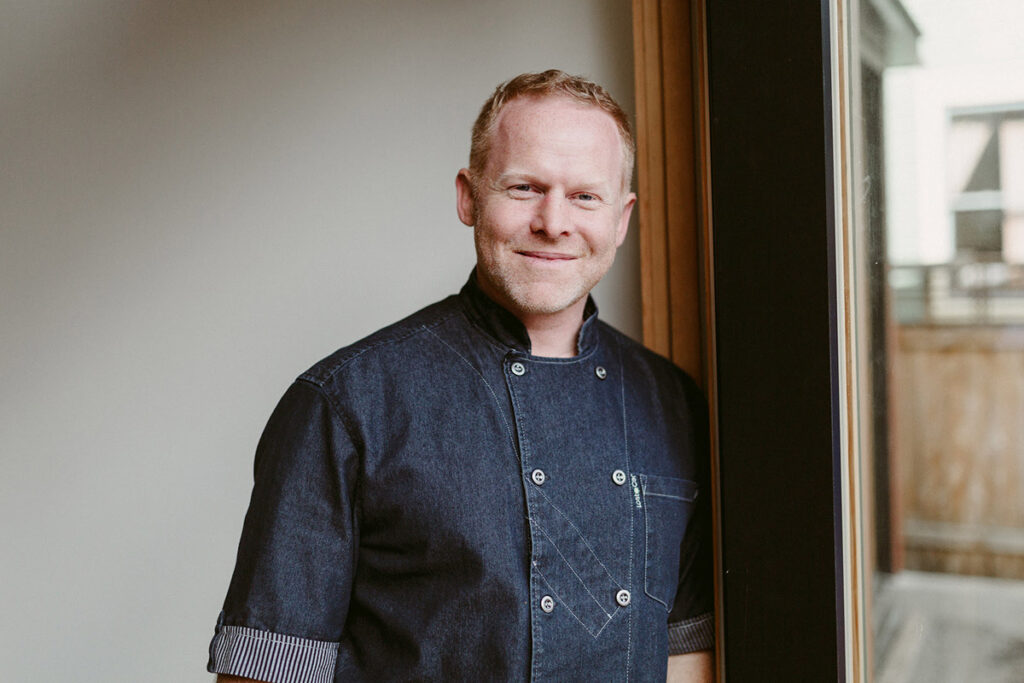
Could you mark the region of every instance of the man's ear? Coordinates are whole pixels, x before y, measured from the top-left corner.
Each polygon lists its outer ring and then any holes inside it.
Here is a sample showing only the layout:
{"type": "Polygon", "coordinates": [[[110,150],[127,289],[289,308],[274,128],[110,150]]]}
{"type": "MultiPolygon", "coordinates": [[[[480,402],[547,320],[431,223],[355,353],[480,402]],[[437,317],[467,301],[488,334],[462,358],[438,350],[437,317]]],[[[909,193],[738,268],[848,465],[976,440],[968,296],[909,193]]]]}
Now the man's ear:
{"type": "Polygon", "coordinates": [[[475,199],[469,170],[463,167],[456,176],[457,210],[460,221],[469,226],[474,226],[475,222],[475,199]]]}
{"type": "Polygon", "coordinates": [[[616,247],[620,246],[624,240],[627,233],[631,212],[637,200],[635,193],[630,192],[626,197],[624,202],[622,211],[617,228],[616,241],[616,247]]]}

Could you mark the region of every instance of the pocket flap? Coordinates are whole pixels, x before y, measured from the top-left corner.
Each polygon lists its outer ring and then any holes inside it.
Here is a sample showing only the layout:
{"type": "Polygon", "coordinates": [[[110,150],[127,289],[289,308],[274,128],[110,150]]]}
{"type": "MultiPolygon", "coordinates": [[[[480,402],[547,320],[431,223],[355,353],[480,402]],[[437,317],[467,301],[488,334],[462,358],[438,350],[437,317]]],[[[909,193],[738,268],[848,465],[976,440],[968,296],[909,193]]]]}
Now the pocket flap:
{"type": "Polygon", "coordinates": [[[662,476],[641,474],[640,478],[643,491],[646,496],[661,496],[691,502],[696,500],[700,489],[695,482],[689,480],[662,476]]]}

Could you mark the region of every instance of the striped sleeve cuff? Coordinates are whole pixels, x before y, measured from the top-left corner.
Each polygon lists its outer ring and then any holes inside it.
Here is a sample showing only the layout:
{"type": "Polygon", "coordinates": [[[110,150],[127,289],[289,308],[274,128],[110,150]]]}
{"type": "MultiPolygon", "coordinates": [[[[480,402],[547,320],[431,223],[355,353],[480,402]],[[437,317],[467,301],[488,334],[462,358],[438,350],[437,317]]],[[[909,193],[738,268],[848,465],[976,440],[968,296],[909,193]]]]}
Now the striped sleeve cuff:
{"type": "Polygon", "coordinates": [[[711,612],[676,623],[669,623],[668,628],[668,650],[670,655],[684,654],[697,651],[713,649],[715,640],[714,616],[711,612]]]}
{"type": "Polygon", "coordinates": [[[210,647],[209,672],[227,674],[274,683],[331,683],[333,679],[339,643],[311,640],[238,626],[223,625],[219,627],[210,647]]]}

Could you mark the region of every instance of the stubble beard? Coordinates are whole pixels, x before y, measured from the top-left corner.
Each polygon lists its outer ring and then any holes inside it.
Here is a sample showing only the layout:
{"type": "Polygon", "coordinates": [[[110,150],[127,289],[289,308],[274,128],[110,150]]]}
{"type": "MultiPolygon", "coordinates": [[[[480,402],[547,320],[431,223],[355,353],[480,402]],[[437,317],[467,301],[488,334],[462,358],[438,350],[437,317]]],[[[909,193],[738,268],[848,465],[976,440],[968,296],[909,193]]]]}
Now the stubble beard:
{"type": "Polygon", "coordinates": [[[483,233],[478,219],[475,231],[478,266],[477,277],[484,281],[481,286],[498,294],[500,298],[498,302],[518,316],[547,315],[558,313],[572,306],[587,296],[610,266],[614,256],[614,251],[608,257],[600,258],[593,254],[583,255],[587,259],[598,259],[571,273],[565,278],[547,279],[530,272],[530,267],[526,263],[518,264],[514,261],[523,258],[515,253],[515,247],[481,237],[483,233]]]}

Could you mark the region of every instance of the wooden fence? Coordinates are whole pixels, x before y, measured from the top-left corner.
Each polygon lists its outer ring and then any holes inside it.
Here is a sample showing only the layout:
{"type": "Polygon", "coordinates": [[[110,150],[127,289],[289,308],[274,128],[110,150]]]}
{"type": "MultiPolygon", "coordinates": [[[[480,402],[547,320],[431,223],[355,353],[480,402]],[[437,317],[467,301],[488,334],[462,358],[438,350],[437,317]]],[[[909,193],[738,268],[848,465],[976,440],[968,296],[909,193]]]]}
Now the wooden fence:
{"type": "Polygon", "coordinates": [[[893,415],[891,431],[894,464],[897,468],[899,504],[904,544],[905,568],[1024,579],[1024,327],[934,327],[900,325],[896,330],[896,348],[891,357],[893,415]]]}

